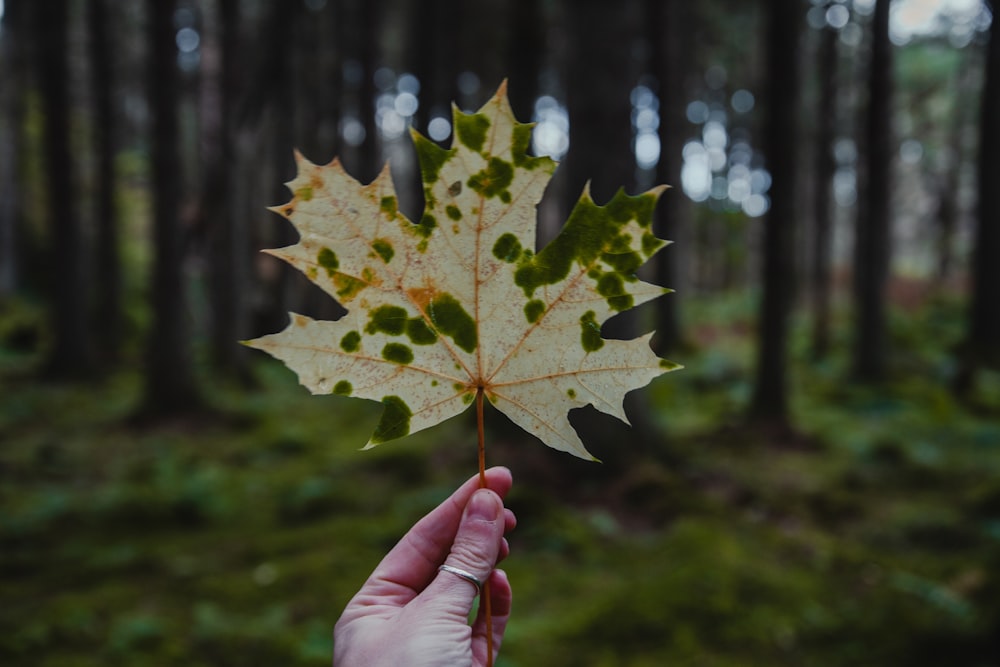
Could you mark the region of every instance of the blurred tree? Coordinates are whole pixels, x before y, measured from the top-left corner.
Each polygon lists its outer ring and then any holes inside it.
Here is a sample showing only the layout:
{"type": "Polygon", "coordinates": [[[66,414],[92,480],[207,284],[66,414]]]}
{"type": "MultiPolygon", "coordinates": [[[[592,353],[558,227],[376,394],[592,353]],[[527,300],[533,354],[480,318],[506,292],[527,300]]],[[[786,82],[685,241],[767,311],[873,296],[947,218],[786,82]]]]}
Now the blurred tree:
{"type": "MultiPolygon", "coordinates": [[[[588,182],[592,199],[599,205],[605,205],[619,188],[633,192],[636,166],[632,147],[631,92],[636,83],[638,68],[631,49],[622,47],[636,31],[637,3],[627,0],[614,4],[598,0],[580,0],[568,8],[571,38],[567,78],[567,108],[570,126],[570,148],[554,180],[564,179],[567,202],[565,210],[571,211],[588,182]]],[[[604,334],[618,338],[633,338],[636,328],[634,311],[627,311],[604,326],[604,334]]]]}
{"type": "Polygon", "coordinates": [[[865,131],[866,162],[855,232],[854,282],[855,328],[853,347],[854,378],[859,382],[876,383],[884,379],[886,372],[886,358],[888,353],[886,311],[890,257],[891,175],[893,147],[892,114],[893,85],[892,68],[892,46],[889,36],[889,20],[891,0],[876,0],[872,25],[872,38],[865,131]]]}
{"type": "Polygon", "coordinates": [[[1000,19],[997,14],[998,3],[994,0],[988,3],[992,16],[987,49],[981,106],[978,169],[978,210],[976,223],[972,277],[972,290],[966,346],[967,360],[959,388],[967,388],[975,369],[981,366],[1000,368],[1000,309],[997,305],[997,291],[1000,281],[1000,202],[994,189],[1000,181],[1000,85],[1000,19]]]}
{"type": "Polygon", "coordinates": [[[539,74],[542,70],[544,39],[544,13],[541,4],[535,0],[514,0],[508,14],[509,19],[507,41],[507,63],[509,70],[509,81],[508,94],[515,117],[522,122],[533,121],[534,103],[539,94],[539,74]]]}
{"type": "Polygon", "coordinates": [[[27,64],[25,38],[28,33],[24,0],[7,0],[0,29],[0,63],[5,73],[0,79],[0,298],[11,295],[20,287],[18,271],[20,228],[23,220],[21,170],[19,163],[23,156],[20,148],[23,142],[22,136],[27,64]]]}
{"type": "Polygon", "coordinates": [[[48,276],[51,299],[49,306],[52,323],[53,343],[46,372],[55,378],[77,377],[90,372],[87,308],[88,284],[85,274],[84,260],[86,253],[77,204],[77,186],[73,172],[74,160],[70,132],[72,106],[68,60],[70,15],[68,0],[54,0],[43,8],[36,4],[41,38],[36,45],[41,61],[41,90],[45,121],[45,168],[47,182],[50,229],[49,241],[48,276]]]}
{"type": "Polygon", "coordinates": [[[115,165],[116,149],[114,92],[115,82],[112,54],[115,49],[110,39],[114,31],[106,0],[89,0],[87,7],[87,25],[90,36],[91,84],[93,99],[95,168],[94,173],[94,215],[96,223],[95,254],[96,285],[94,310],[96,338],[96,349],[103,366],[119,359],[122,341],[122,274],[116,194],[115,165]]]}
{"type": "MultiPolygon", "coordinates": [[[[692,16],[687,3],[680,0],[645,0],[645,22],[651,58],[650,71],[658,83],[660,156],[656,169],[656,182],[670,185],[674,188],[664,194],[657,208],[655,224],[658,236],[675,242],[686,237],[690,219],[690,203],[681,189],[682,156],[685,138],[687,95],[685,57],[690,44],[686,37],[690,33],[692,16]]],[[[660,354],[667,354],[681,343],[683,338],[678,293],[657,300],[657,344],[660,354]]],[[[667,247],[656,258],[656,283],[675,289],[679,288],[683,272],[680,267],[684,249],[677,251],[667,247]]]]}
{"type": "MultiPolygon", "coordinates": [[[[831,205],[831,197],[836,164],[833,151],[838,94],[837,69],[839,34],[832,26],[826,24],[820,30],[819,52],[815,75],[820,87],[816,111],[815,188],[813,204],[813,231],[811,261],[811,298],[812,320],[811,353],[814,359],[824,358],[828,353],[830,344],[831,304],[831,279],[833,211],[831,205]]],[[[837,3],[830,2],[825,6],[829,7],[837,3]]]]}
{"type": "Polygon", "coordinates": [[[795,279],[794,248],[797,161],[796,157],[799,92],[798,64],[803,5],[799,0],[774,0],[767,5],[766,60],[766,115],[764,119],[763,149],[772,180],[770,192],[771,205],[764,228],[762,268],[762,296],[759,310],[757,359],[754,392],[749,414],[752,420],[782,428],[788,427],[787,384],[788,318],[795,279]]]}
{"type": "Polygon", "coordinates": [[[195,386],[189,351],[188,313],[185,304],[185,284],[182,267],[184,258],[179,207],[182,194],[177,104],[179,83],[174,23],[176,0],[148,0],[149,76],[148,93],[152,119],[150,144],[153,229],[153,266],[151,300],[153,319],[148,338],[145,395],[142,411],[146,416],[159,417],[181,412],[197,407],[200,398],[195,386]]]}
{"type": "MultiPolygon", "coordinates": [[[[441,116],[451,121],[451,103],[460,99],[457,83],[461,59],[459,55],[459,38],[465,4],[454,0],[429,0],[421,3],[413,3],[414,18],[411,39],[411,60],[414,74],[420,82],[420,105],[414,117],[414,126],[426,135],[429,121],[434,117],[441,116]]],[[[441,141],[441,145],[447,145],[447,141],[441,141]]]]}
{"type": "Polygon", "coordinates": [[[204,174],[199,210],[204,219],[201,225],[207,228],[210,259],[208,263],[211,306],[210,311],[210,342],[213,361],[219,371],[243,378],[247,370],[245,349],[236,342],[248,336],[248,305],[244,296],[247,279],[246,252],[247,240],[244,226],[239,224],[236,217],[234,171],[237,159],[234,138],[236,104],[241,92],[240,37],[241,16],[239,0],[217,0],[215,21],[205,20],[203,46],[201,125],[204,174]]]}

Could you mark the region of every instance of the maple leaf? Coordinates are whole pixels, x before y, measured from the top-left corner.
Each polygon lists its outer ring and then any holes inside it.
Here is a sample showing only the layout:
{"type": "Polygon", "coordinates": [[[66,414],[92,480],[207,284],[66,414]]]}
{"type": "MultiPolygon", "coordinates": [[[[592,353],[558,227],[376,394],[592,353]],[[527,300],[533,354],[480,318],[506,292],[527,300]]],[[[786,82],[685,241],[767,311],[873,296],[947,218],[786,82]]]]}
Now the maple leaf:
{"type": "Polygon", "coordinates": [[[348,175],[337,159],[322,167],[297,154],[298,174],[288,185],[294,196],[289,203],[271,209],[291,220],[301,236],[297,245],[266,251],[292,264],[349,310],[339,321],[319,321],[294,313],[286,330],[247,342],[284,361],[314,394],[339,394],[381,401],[385,408],[366,448],[432,426],[467,409],[480,391],[495,407],[550,447],[592,459],[567,419],[568,410],[589,404],[628,423],[623,408],[624,394],[679,366],[656,356],[648,346],[652,333],[630,341],[603,339],[599,330],[608,317],[671,291],[639,280],[634,272],[666,243],[651,233],[652,212],[663,187],[632,197],[620,190],[605,206],[594,204],[586,188],[557,238],[535,254],[536,207],[557,164],[552,159],[528,155],[532,125],[515,122],[503,83],[493,99],[472,115],[454,110],[455,142],[448,150],[413,132],[427,206],[417,223],[400,214],[388,166],[367,186],[348,175]]]}

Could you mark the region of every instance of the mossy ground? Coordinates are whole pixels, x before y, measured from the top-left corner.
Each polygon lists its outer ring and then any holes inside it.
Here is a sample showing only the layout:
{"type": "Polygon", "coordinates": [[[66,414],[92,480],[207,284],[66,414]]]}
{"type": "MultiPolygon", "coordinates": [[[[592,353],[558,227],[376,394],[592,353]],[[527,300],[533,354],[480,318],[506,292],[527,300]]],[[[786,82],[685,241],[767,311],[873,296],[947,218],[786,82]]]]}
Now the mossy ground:
{"type": "MultiPolygon", "coordinates": [[[[509,502],[521,518],[506,567],[516,590],[515,613],[499,666],[545,665],[989,665],[1000,653],[1000,378],[985,373],[969,402],[957,402],[947,387],[962,311],[947,299],[895,316],[892,369],[899,382],[877,389],[858,389],[847,382],[846,330],[831,360],[810,363],[802,331],[794,338],[794,434],[750,430],[739,419],[750,393],[749,299],[704,303],[690,315],[699,349],[675,355],[687,368],[657,381],[645,394],[654,441],[631,456],[625,441],[599,453],[606,464],[578,462],[508,428],[491,414],[491,462],[512,467],[516,483],[509,502]]],[[[4,352],[0,389],[0,664],[71,667],[89,665],[317,665],[329,662],[332,626],[344,605],[387,549],[414,521],[477,469],[471,416],[362,453],[381,406],[338,396],[313,397],[296,385],[291,373],[263,357],[256,368],[260,390],[215,389],[215,412],[152,427],[129,421],[140,395],[140,377],[125,372],[100,385],[67,386],[38,383],[23,356],[4,352]]]]}

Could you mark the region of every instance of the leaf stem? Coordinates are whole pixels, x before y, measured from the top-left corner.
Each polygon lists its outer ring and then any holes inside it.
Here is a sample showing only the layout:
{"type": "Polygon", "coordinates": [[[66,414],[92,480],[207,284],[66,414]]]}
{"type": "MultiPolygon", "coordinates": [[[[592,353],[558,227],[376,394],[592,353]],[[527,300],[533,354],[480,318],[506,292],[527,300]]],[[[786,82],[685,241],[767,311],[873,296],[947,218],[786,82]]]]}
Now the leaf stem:
{"type": "MultiPolygon", "coordinates": [[[[477,387],[476,400],[477,431],[478,439],[479,469],[480,488],[486,488],[485,463],[484,409],[484,391],[481,385],[477,387]]],[[[491,596],[489,579],[492,573],[490,573],[482,586],[481,597],[486,628],[487,651],[486,662],[487,667],[493,667],[493,629],[491,607],[491,596]]]]}

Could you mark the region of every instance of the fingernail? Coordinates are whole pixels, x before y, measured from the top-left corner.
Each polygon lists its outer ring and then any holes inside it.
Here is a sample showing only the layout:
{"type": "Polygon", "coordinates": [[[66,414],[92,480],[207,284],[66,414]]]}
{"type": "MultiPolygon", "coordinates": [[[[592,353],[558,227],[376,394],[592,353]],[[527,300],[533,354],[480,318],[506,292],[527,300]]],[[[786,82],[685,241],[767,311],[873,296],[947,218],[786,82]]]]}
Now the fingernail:
{"type": "Polygon", "coordinates": [[[498,519],[501,509],[501,505],[495,493],[488,490],[477,490],[471,498],[467,508],[468,516],[474,519],[493,521],[498,519]]]}

